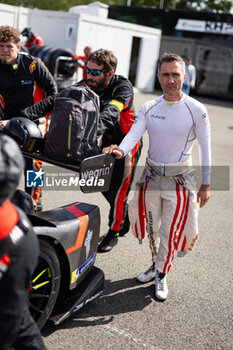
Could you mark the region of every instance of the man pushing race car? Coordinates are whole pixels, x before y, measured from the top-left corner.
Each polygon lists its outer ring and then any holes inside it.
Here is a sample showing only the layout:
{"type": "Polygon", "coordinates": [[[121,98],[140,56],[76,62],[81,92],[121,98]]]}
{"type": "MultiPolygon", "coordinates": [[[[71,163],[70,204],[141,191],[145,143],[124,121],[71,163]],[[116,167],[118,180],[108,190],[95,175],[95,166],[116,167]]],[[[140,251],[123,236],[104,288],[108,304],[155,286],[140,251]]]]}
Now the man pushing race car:
{"type": "MultiPolygon", "coordinates": [[[[83,86],[87,86],[99,96],[100,102],[100,111],[97,134],[97,137],[102,136],[101,148],[108,146],[112,143],[119,144],[124,137],[129,131],[135,120],[135,115],[133,102],[134,94],[132,85],[129,80],[120,75],[115,74],[117,66],[117,59],[111,51],[100,49],[93,52],[89,55],[86,68],[87,76],[81,83],[83,86]]],[[[130,153],[124,158],[116,161],[109,190],[102,193],[110,205],[108,231],[98,248],[98,252],[108,252],[118,243],[118,236],[122,236],[129,231],[129,226],[127,202],[128,196],[134,176],[135,169],[142,149],[142,142],[140,139],[130,153]]],[[[36,119],[53,110],[57,96],[50,96],[42,101],[22,111],[22,115],[32,120],[36,119]]],[[[62,137],[58,138],[62,143],[62,137]]],[[[73,87],[77,86],[74,83],[73,87]]]]}

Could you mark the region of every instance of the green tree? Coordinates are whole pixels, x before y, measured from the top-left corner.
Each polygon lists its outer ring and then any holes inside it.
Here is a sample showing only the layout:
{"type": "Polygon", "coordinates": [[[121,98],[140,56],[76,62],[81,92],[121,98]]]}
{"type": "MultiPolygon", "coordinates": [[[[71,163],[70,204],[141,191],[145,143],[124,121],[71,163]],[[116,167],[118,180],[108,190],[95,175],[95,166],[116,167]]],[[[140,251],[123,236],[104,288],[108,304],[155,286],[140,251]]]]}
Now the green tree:
{"type": "MultiPolygon", "coordinates": [[[[200,11],[206,11],[224,13],[230,12],[233,7],[232,0],[168,0],[131,0],[131,6],[152,6],[165,8],[188,9],[200,11]]],[[[68,11],[70,7],[88,4],[97,0],[94,0],[35,0],[0,0],[1,3],[18,6],[22,6],[26,7],[44,9],[53,10],[68,11]]],[[[102,2],[107,4],[126,5],[128,0],[112,0],[110,1],[104,0],[102,2]]]]}
{"type": "Polygon", "coordinates": [[[233,7],[233,5],[232,0],[178,0],[131,0],[131,5],[138,6],[154,6],[158,8],[160,7],[165,9],[166,8],[170,9],[174,8],[179,9],[185,9],[201,11],[205,11],[225,13],[230,12],[230,11],[233,7]]]}
{"type": "Polygon", "coordinates": [[[184,0],[177,0],[176,3],[176,8],[185,9],[190,9],[200,11],[216,12],[223,13],[229,13],[233,6],[232,0],[197,0],[193,1],[189,0],[190,1],[184,0]]]}
{"type": "Polygon", "coordinates": [[[77,1],[73,0],[55,0],[57,1],[51,0],[1,0],[1,3],[18,6],[22,6],[25,7],[42,9],[53,10],[68,11],[70,7],[78,5],[88,4],[88,1],[82,0],[77,1]]]}

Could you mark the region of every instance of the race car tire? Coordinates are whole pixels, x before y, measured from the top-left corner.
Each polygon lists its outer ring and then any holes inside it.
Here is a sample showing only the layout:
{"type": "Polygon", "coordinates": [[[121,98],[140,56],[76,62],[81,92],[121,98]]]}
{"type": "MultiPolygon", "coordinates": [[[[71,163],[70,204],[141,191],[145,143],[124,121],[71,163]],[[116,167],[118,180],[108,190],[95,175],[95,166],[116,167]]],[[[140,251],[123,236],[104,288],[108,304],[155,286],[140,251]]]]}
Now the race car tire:
{"type": "Polygon", "coordinates": [[[61,279],[60,263],[57,255],[55,250],[51,244],[43,239],[39,239],[40,245],[40,250],[38,262],[31,282],[29,304],[31,313],[40,330],[48,320],[52,312],[58,296],[60,287],[61,279]]]}
{"type": "Polygon", "coordinates": [[[40,45],[28,48],[29,54],[30,52],[30,55],[37,57],[38,53],[45,47],[47,46],[38,46],[40,45]]]}
{"type": "MultiPolygon", "coordinates": [[[[56,59],[60,56],[64,56],[68,58],[72,58],[73,54],[70,50],[50,47],[46,46],[37,46],[29,48],[29,53],[33,56],[40,58],[44,63],[47,67],[52,75],[54,75],[55,71],[54,72],[55,68],[56,59]]],[[[65,80],[65,78],[67,79],[73,76],[77,68],[76,64],[72,61],[63,61],[63,60],[59,62],[58,69],[58,74],[62,75],[65,80]]]]}

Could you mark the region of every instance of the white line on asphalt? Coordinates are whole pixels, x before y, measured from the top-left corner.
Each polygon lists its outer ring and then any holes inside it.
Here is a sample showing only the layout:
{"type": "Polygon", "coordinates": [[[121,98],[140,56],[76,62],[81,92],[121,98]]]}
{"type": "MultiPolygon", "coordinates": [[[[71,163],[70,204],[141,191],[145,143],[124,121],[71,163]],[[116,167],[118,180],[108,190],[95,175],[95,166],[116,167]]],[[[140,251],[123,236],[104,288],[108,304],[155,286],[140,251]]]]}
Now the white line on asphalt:
{"type": "Polygon", "coordinates": [[[118,333],[118,334],[123,336],[132,340],[138,344],[140,344],[145,348],[149,348],[151,350],[161,350],[161,349],[150,344],[144,343],[143,340],[136,338],[131,334],[127,332],[123,331],[125,330],[117,329],[117,328],[106,325],[105,324],[104,328],[109,330],[112,333],[118,333]]]}

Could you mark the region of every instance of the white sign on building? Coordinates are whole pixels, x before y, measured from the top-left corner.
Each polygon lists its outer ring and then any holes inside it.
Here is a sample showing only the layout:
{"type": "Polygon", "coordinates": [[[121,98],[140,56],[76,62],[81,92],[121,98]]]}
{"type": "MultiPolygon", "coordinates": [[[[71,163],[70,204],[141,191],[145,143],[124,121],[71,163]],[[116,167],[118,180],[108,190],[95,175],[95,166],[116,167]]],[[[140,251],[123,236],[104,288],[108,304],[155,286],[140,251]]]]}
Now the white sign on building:
{"type": "Polygon", "coordinates": [[[222,34],[233,35],[233,25],[232,23],[220,22],[204,21],[200,20],[184,19],[178,19],[178,21],[175,28],[177,30],[187,31],[213,33],[218,34],[222,34]]]}

